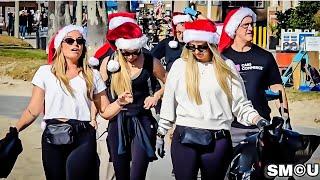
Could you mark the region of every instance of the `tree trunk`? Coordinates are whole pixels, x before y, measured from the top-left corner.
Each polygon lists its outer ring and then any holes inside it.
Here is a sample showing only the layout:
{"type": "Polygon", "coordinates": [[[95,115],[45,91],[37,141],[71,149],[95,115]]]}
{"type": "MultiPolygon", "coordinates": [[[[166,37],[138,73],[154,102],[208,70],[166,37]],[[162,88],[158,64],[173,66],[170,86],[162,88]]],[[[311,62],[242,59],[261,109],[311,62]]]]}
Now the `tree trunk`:
{"type": "Polygon", "coordinates": [[[67,25],[71,24],[70,10],[69,1],[56,1],[55,4],[55,11],[56,23],[57,21],[56,26],[57,30],[58,30],[67,25]]]}
{"type": "Polygon", "coordinates": [[[49,1],[48,4],[48,36],[47,43],[48,41],[57,30],[56,20],[55,19],[55,1],[49,1]]]}
{"type": "Polygon", "coordinates": [[[123,11],[129,12],[130,10],[130,1],[117,1],[117,5],[118,3],[117,8],[118,12],[125,12],[123,11]]]}
{"type": "Polygon", "coordinates": [[[14,17],[15,15],[14,28],[14,36],[17,38],[19,38],[19,1],[16,0],[15,3],[15,12],[14,17]]]}
{"type": "Polygon", "coordinates": [[[77,25],[81,26],[82,24],[82,12],[83,2],[82,0],[78,0],[77,2],[76,11],[76,25],[77,25]]]}
{"type": "Polygon", "coordinates": [[[66,2],[65,7],[65,15],[64,13],[65,20],[65,25],[68,25],[72,23],[71,21],[70,6],[69,2],[66,2]]]}
{"type": "Polygon", "coordinates": [[[87,24],[88,30],[87,38],[88,46],[88,55],[91,57],[98,47],[105,43],[106,25],[106,12],[105,5],[104,1],[89,1],[87,2],[88,14],[88,20],[87,24]]]}

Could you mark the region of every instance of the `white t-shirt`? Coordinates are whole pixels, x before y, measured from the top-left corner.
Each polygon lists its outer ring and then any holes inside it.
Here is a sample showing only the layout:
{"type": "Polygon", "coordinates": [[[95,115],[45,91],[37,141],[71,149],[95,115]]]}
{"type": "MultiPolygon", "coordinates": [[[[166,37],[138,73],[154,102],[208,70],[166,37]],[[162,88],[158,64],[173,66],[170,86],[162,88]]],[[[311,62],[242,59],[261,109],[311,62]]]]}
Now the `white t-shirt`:
{"type": "MultiPolygon", "coordinates": [[[[43,65],[38,69],[33,78],[32,83],[45,91],[45,114],[43,119],[63,118],[70,119],[75,119],[83,121],[90,121],[90,114],[91,102],[87,96],[87,89],[85,81],[81,74],[77,76],[70,80],[70,85],[73,89],[74,97],[69,93],[66,88],[62,88],[63,83],[60,82],[51,71],[51,65],[43,65]]],[[[97,94],[105,90],[106,87],[101,77],[99,72],[93,69],[94,83],[93,93],[97,94]]]]}

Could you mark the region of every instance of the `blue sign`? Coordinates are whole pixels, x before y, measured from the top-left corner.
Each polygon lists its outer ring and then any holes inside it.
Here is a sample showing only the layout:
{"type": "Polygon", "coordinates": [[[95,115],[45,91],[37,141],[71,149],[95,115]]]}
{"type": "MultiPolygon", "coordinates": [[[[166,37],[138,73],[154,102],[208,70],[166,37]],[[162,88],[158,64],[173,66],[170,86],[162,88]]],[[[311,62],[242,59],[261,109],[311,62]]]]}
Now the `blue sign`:
{"type": "Polygon", "coordinates": [[[304,38],[310,36],[308,37],[313,36],[314,36],[314,33],[300,33],[299,36],[299,41],[300,51],[302,49],[303,51],[305,46],[304,45],[306,41],[305,39],[307,38],[304,38]]]}

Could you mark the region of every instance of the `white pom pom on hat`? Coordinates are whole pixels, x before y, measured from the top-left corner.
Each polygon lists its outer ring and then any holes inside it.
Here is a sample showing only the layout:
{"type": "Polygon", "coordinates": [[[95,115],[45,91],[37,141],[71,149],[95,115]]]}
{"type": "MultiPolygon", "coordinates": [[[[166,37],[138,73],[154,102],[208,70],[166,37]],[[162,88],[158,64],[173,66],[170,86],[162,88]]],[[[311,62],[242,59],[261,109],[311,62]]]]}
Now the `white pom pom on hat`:
{"type": "Polygon", "coordinates": [[[107,70],[112,73],[116,72],[120,69],[120,65],[118,61],[114,60],[109,60],[108,64],[107,65],[107,70]]]}
{"type": "Polygon", "coordinates": [[[99,64],[99,59],[98,59],[94,57],[90,57],[88,60],[89,65],[92,66],[98,66],[99,64]]]}
{"type": "Polygon", "coordinates": [[[169,44],[169,47],[174,49],[178,47],[178,41],[174,40],[170,41],[169,40],[168,46],[169,44]]]}

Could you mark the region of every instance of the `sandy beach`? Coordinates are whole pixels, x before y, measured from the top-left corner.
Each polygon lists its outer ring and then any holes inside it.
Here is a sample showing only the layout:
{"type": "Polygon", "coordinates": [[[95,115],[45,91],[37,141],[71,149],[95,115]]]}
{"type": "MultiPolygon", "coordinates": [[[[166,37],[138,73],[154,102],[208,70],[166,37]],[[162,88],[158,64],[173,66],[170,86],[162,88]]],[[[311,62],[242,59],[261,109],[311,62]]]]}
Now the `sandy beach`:
{"type": "MultiPolygon", "coordinates": [[[[22,141],[24,150],[18,159],[11,174],[7,179],[10,180],[38,180],[45,179],[42,165],[41,156],[41,142],[40,144],[42,130],[41,129],[39,123],[33,123],[33,124],[21,133],[20,132],[20,137],[22,141]]],[[[316,99],[318,100],[304,101],[290,102],[289,106],[291,115],[291,120],[293,127],[297,127],[320,128],[320,99],[316,99]]],[[[23,81],[19,80],[14,80],[10,78],[6,77],[0,77],[0,96],[31,96],[32,90],[32,86],[30,82],[23,81]]],[[[10,125],[14,125],[17,119],[12,119],[4,116],[0,114],[0,138],[4,137],[10,125]]],[[[103,147],[102,149],[98,147],[98,153],[102,153],[103,147]]],[[[273,110],[273,115],[278,115],[277,111],[273,110]]],[[[274,107],[274,101],[269,104],[274,107]]],[[[103,139],[101,143],[105,142],[103,139]]]]}

